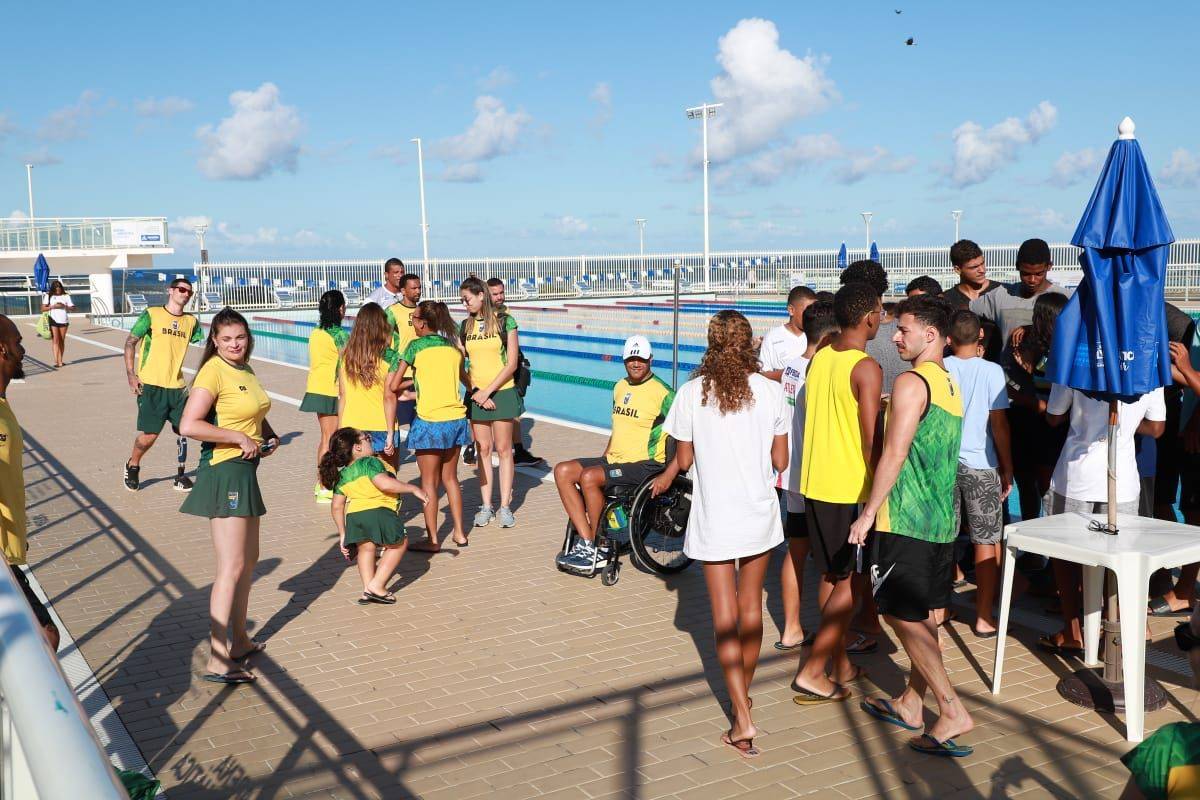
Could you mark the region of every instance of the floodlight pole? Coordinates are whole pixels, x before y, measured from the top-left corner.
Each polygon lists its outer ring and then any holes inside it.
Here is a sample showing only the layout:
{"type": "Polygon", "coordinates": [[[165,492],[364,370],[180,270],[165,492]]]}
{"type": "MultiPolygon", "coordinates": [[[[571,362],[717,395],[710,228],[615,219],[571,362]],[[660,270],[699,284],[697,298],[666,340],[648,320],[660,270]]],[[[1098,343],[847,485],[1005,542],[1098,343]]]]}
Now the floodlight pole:
{"type": "Polygon", "coordinates": [[[954,210],[950,212],[955,224],[954,244],[960,240],[960,219],[963,213],[963,210],[954,210]]]}
{"type": "Polygon", "coordinates": [[[704,240],[703,244],[704,272],[704,285],[706,293],[710,287],[710,278],[709,197],[708,177],[709,165],[707,139],[707,121],[710,116],[715,116],[717,108],[722,107],[722,103],[704,103],[699,106],[686,109],[688,119],[700,118],[702,122],[703,186],[703,218],[704,240]]]}
{"type": "Polygon", "coordinates": [[[25,164],[27,175],[27,185],[29,214],[30,236],[30,249],[37,249],[37,244],[35,240],[34,215],[34,207],[32,177],[32,170],[34,165],[30,163],[25,164]]]}
{"type": "Polygon", "coordinates": [[[673,266],[673,297],[674,301],[673,318],[673,353],[672,376],[672,390],[678,390],[679,344],[680,302],[679,286],[682,263],[680,259],[675,259],[673,266]]]}
{"type": "Polygon", "coordinates": [[[861,213],[861,215],[864,220],[866,227],[866,250],[869,254],[871,242],[871,232],[870,234],[871,219],[873,216],[873,212],[866,211],[861,213]]]}
{"type": "Polygon", "coordinates": [[[645,268],[644,261],[644,230],[647,218],[638,218],[634,220],[639,229],[639,281],[645,268]]]}
{"type": "Polygon", "coordinates": [[[423,247],[424,283],[428,285],[432,280],[429,260],[428,237],[428,227],[426,216],[425,194],[423,172],[423,155],[421,139],[417,137],[410,140],[416,143],[418,155],[419,190],[423,247]]]}

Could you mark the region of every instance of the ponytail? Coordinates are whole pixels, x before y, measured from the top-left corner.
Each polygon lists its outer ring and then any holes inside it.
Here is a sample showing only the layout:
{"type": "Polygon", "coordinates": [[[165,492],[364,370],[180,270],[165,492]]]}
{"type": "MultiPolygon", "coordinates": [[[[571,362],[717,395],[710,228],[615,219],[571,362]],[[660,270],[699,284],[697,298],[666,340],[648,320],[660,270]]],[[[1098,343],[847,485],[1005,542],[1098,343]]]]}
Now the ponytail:
{"type": "Polygon", "coordinates": [[[342,427],[331,436],[328,452],[321,458],[318,468],[318,473],[321,485],[327,489],[332,490],[338,482],[340,471],[354,460],[353,449],[362,434],[357,429],[350,427],[342,427]]]}
{"type": "Polygon", "coordinates": [[[458,340],[458,331],[451,317],[448,307],[444,302],[432,300],[424,300],[418,306],[421,315],[430,331],[445,338],[452,344],[458,340]]]}

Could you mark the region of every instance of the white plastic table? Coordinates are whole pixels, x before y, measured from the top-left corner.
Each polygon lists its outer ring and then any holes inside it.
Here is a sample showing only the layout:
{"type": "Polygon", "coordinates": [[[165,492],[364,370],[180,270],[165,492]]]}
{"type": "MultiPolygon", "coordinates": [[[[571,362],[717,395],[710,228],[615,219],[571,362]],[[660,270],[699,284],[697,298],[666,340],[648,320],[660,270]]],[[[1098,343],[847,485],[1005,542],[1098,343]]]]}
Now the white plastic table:
{"type": "Polygon", "coordinates": [[[1091,520],[1106,522],[1107,516],[1070,513],[1012,524],[1005,528],[1007,552],[1002,576],[1000,620],[996,646],[992,694],[1000,693],[1015,562],[1018,551],[1034,553],[1083,565],[1084,661],[1089,667],[1098,664],[1104,568],[1113,570],[1117,578],[1126,705],[1126,739],[1134,743],[1144,739],[1145,638],[1149,577],[1155,570],[1200,562],[1200,527],[1118,513],[1118,535],[1111,535],[1087,530],[1091,520]]]}

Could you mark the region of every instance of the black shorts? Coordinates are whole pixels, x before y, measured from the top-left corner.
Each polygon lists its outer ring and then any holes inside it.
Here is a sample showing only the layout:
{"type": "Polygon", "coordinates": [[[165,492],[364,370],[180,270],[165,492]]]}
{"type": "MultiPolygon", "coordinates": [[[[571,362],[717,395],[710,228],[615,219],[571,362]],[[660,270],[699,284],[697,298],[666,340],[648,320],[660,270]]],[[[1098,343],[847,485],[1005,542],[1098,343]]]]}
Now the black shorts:
{"type": "Polygon", "coordinates": [[[605,471],[605,486],[639,486],[650,478],[663,471],[664,465],[656,461],[648,461],[625,463],[618,463],[610,462],[603,458],[581,458],[577,460],[584,469],[601,465],[605,471]]]}
{"type": "Polygon", "coordinates": [[[50,327],[57,328],[61,328],[65,329],[69,327],[69,322],[63,323],[59,323],[50,318],[49,323],[50,327]]]}
{"type": "Polygon", "coordinates": [[[1183,452],[1180,430],[1182,403],[1181,393],[1171,387],[1164,392],[1166,408],[1166,417],[1164,433],[1156,442],[1156,455],[1154,504],[1159,505],[1174,505],[1178,493],[1182,466],[1183,452]]]}
{"type": "Polygon", "coordinates": [[[849,529],[859,515],[859,504],[830,503],[806,497],[806,519],[813,560],[821,574],[843,578],[849,576],[855,566],[855,548],[848,544],[849,529]]]}
{"type": "Polygon", "coordinates": [[[874,536],[870,572],[873,594],[879,613],[909,622],[919,622],[927,619],[932,609],[948,608],[953,587],[955,571],[955,542],[934,543],[888,532],[877,532],[874,536]]]}
{"type": "Polygon", "coordinates": [[[786,538],[791,539],[807,539],[809,535],[806,512],[789,512],[786,513],[785,534],[786,538]]]}

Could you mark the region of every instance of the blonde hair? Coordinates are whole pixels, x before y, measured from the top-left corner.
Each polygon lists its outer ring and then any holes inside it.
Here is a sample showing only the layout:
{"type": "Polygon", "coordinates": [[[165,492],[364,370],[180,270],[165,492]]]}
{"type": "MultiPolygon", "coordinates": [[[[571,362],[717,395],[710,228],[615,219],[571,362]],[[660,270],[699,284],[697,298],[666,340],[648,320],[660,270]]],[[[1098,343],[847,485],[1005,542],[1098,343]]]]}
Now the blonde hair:
{"type": "Polygon", "coordinates": [[[377,303],[367,303],[360,308],[355,318],[355,322],[342,354],[342,363],[347,379],[364,388],[371,388],[378,380],[378,363],[391,338],[392,324],[383,309],[377,303]]]}
{"type": "Polygon", "coordinates": [[[469,277],[461,282],[460,290],[468,291],[473,295],[482,295],[483,302],[478,315],[471,315],[476,319],[483,319],[483,334],[489,337],[497,334],[499,326],[498,315],[489,290],[485,283],[477,277],[469,277]]]}
{"type": "Polygon", "coordinates": [[[693,375],[702,379],[702,404],[707,406],[714,397],[721,414],[736,413],[744,407],[753,405],[754,398],[748,377],[759,370],[759,361],[753,346],[753,331],[747,319],[737,311],[725,310],[717,313],[710,321],[708,331],[708,347],[693,375]]]}

